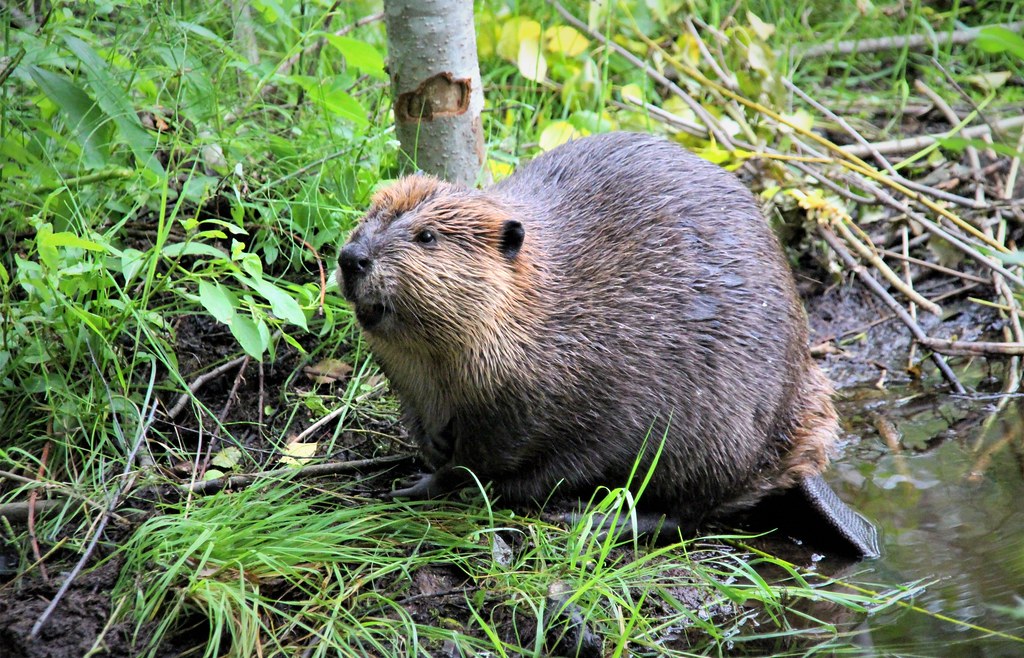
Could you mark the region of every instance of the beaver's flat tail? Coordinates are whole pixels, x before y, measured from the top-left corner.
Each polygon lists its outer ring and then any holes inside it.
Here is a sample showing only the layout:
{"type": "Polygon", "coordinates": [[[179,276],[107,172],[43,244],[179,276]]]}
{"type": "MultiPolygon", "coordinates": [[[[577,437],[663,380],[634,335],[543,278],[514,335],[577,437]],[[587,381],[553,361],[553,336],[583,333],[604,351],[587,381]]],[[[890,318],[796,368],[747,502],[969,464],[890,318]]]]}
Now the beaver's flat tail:
{"type": "Polygon", "coordinates": [[[808,504],[818,512],[821,518],[836,534],[836,539],[840,540],[851,553],[863,559],[872,559],[880,556],[877,530],[872,523],[844,503],[821,476],[811,476],[802,479],[796,487],[808,504]]]}

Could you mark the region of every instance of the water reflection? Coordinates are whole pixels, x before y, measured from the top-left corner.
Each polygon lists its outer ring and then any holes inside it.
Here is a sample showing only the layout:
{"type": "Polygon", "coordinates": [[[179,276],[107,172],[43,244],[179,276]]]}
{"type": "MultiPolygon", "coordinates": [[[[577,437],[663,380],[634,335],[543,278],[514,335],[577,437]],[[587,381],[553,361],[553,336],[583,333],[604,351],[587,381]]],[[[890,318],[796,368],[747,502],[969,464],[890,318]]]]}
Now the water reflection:
{"type": "Polygon", "coordinates": [[[851,434],[842,459],[832,467],[829,479],[843,498],[876,522],[882,535],[883,559],[871,564],[861,579],[893,584],[922,580],[934,581],[916,601],[922,609],[966,623],[958,624],[921,612],[904,610],[869,618],[867,625],[875,651],[883,655],[894,653],[933,656],[1024,656],[1024,517],[1024,401],[1012,400],[999,411],[991,401],[972,401],[932,395],[893,397],[893,392],[847,391],[840,410],[851,434]],[[1007,635],[1002,636],[967,627],[967,623],[1007,635]],[[1000,608],[1019,609],[1018,616],[1000,608]]]}

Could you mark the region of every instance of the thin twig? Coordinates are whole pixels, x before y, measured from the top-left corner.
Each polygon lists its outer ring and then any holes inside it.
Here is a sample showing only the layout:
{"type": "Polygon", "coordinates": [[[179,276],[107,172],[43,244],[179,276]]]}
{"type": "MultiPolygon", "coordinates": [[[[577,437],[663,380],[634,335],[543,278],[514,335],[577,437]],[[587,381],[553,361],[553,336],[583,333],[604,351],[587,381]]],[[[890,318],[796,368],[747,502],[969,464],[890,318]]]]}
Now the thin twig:
{"type": "Polygon", "coordinates": [[[890,175],[900,176],[889,161],[880,153],[857,131],[842,117],[836,114],[824,105],[815,100],[804,92],[787,78],[783,77],[782,82],[786,88],[812,107],[834,121],[867,150],[867,154],[872,156],[890,175]]]}
{"type": "Polygon", "coordinates": [[[231,389],[228,394],[227,399],[218,417],[219,422],[223,424],[228,413],[236,396],[241,383],[244,379],[245,372],[251,358],[247,354],[240,365],[231,389]]]}
{"type": "MultiPolygon", "coordinates": [[[[870,144],[870,148],[866,148],[861,145],[844,145],[839,148],[851,155],[863,156],[868,155],[873,151],[883,154],[897,154],[915,152],[929,146],[935,142],[949,137],[948,132],[939,134],[927,134],[909,138],[902,138],[877,142],[870,144]]],[[[1004,130],[1024,126],[1024,115],[1017,115],[994,121],[989,124],[973,126],[960,130],[959,135],[967,139],[976,139],[995,130],[1004,130]]]]}
{"type": "Polygon", "coordinates": [[[398,455],[385,457],[341,462],[332,462],[305,466],[300,468],[288,467],[253,473],[225,476],[208,480],[198,481],[185,485],[179,485],[178,489],[184,493],[206,495],[226,489],[236,489],[248,486],[259,480],[301,479],[352,472],[369,468],[394,465],[412,459],[411,455],[398,455]]]}
{"type": "MultiPolygon", "coordinates": [[[[885,289],[849,252],[840,241],[838,237],[828,227],[819,224],[818,229],[819,233],[850,270],[854,272],[862,282],[877,295],[910,330],[916,339],[922,341],[928,338],[920,327],[907,312],[885,289]]],[[[942,375],[958,394],[964,394],[966,391],[942,356],[937,352],[932,352],[931,357],[942,375]]]]}
{"type": "Polygon", "coordinates": [[[790,53],[797,57],[811,58],[826,55],[842,56],[856,53],[861,54],[888,50],[907,49],[915,50],[927,47],[937,48],[944,45],[969,43],[977,38],[981,30],[987,27],[1001,27],[1017,32],[1024,29],[1024,22],[1014,22],[1014,23],[1000,24],[959,29],[951,32],[936,32],[928,34],[908,35],[897,35],[885,37],[849,40],[814,45],[809,47],[795,46],[790,53]]]}
{"type": "MultiPolygon", "coordinates": [[[[193,394],[208,382],[217,378],[229,371],[245,362],[248,356],[242,356],[227,362],[216,368],[195,378],[188,386],[189,391],[193,394]]],[[[175,404],[167,413],[168,418],[173,419],[179,415],[189,401],[190,397],[188,393],[183,393],[178,398],[175,404]]]]}
{"type": "Polygon", "coordinates": [[[836,230],[846,243],[852,247],[860,257],[872,264],[877,271],[895,288],[914,303],[927,310],[934,315],[941,316],[943,310],[938,305],[924,298],[892,271],[877,253],[873,246],[866,245],[851,231],[845,220],[839,219],[830,223],[831,227],[836,230]]]}
{"type": "MultiPolygon", "coordinates": [[[[0,505],[0,517],[4,517],[10,521],[17,521],[28,520],[30,515],[36,512],[46,512],[61,507],[65,504],[65,500],[59,499],[46,499],[37,501],[21,502],[12,502],[0,505]]],[[[36,556],[36,563],[42,564],[40,556],[36,556]]]]}
{"type": "Polygon", "coordinates": [[[903,261],[966,280],[985,284],[990,283],[990,280],[984,278],[973,274],[962,272],[944,266],[887,249],[879,249],[878,251],[884,255],[899,259],[903,261]]]}
{"type": "Polygon", "coordinates": [[[918,342],[932,350],[948,355],[965,356],[1008,355],[1017,356],[1024,355],[1024,342],[996,342],[974,341],[960,341],[927,337],[917,338],[918,342]]]}

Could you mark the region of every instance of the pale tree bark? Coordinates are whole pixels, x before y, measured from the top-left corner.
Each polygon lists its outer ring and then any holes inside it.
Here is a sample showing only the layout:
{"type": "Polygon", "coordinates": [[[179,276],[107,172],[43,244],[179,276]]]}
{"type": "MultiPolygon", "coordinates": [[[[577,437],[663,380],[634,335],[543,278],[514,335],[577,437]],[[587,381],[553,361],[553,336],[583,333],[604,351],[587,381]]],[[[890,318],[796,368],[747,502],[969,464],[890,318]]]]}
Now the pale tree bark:
{"type": "Polygon", "coordinates": [[[397,134],[406,157],[401,164],[405,171],[418,169],[450,181],[470,185],[476,183],[481,176],[485,155],[480,113],[484,104],[477,57],[472,0],[384,0],[388,48],[388,69],[391,80],[397,134]]]}

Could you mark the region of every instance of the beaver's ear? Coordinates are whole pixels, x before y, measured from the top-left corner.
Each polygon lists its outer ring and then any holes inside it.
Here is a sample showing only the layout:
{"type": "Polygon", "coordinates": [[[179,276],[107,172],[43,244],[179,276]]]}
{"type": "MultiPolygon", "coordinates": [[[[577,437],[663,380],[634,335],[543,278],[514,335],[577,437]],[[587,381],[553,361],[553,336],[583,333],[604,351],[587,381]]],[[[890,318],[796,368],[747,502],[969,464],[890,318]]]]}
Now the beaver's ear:
{"type": "Polygon", "coordinates": [[[511,260],[518,254],[525,238],[525,231],[521,223],[516,220],[506,220],[502,226],[502,232],[500,246],[500,250],[505,257],[511,260]]]}

